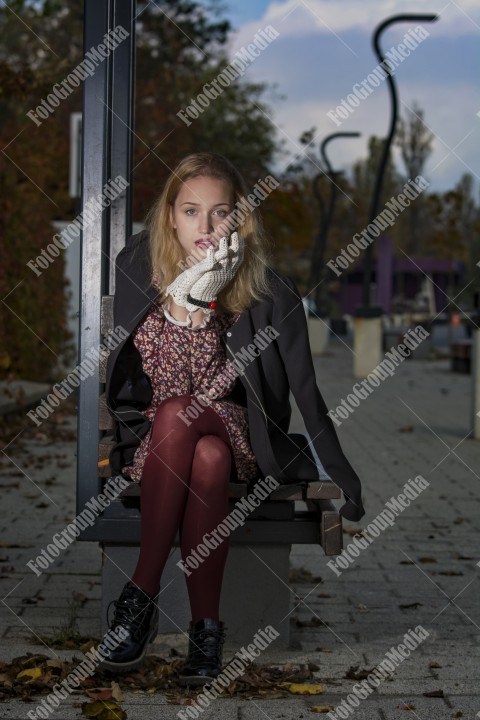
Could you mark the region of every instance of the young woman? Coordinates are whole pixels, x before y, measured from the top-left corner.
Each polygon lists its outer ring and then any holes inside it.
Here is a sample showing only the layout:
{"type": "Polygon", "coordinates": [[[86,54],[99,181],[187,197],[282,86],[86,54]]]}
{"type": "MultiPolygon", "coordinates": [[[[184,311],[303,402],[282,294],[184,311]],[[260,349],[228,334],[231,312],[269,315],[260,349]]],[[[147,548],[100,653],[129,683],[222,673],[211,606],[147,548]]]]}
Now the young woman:
{"type": "MultiPolygon", "coordinates": [[[[343,453],[327,408],[316,384],[304,308],[293,279],[277,274],[270,265],[269,249],[256,206],[276,184],[272,177],[259,182],[250,194],[240,173],[226,158],[212,153],[197,153],[184,158],[172,172],[160,196],[147,215],[144,231],[131,237],[116,259],[116,285],[114,299],[114,325],[123,327],[129,335],[110,353],[107,364],[106,395],[109,409],[115,420],[115,445],[110,454],[111,470],[141,483],[141,542],[137,567],[116,602],[110,629],[121,625],[129,632],[126,640],[106,657],[104,668],[130,670],[142,661],[148,643],[156,636],[158,617],[156,602],[162,573],[178,529],[183,560],[229,514],[228,482],[252,483],[269,475],[282,484],[300,479],[319,480],[318,468],[309,445],[314,448],[327,474],[343,491],[346,501],[338,512],[352,521],[364,516],[360,480],[343,453]],[[310,437],[289,432],[291,389],[310,437]]],[[[189,628],[189,650],[180,680],[184,684],[204,684],[221,672],[225,627],[218,617],[221,589],[229,542],[224,539],[186,579],[192,616],[189,628]]]]}

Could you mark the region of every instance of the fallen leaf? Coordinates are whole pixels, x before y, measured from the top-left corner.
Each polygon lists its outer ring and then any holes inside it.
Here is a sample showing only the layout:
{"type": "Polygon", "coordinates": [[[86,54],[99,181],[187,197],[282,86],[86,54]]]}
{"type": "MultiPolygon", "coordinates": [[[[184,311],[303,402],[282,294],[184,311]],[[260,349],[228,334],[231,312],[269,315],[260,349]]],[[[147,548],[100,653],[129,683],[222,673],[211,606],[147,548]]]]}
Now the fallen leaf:
{"type": "Polygon", "coordinates": [[[299,568],[295,567],[290,569],[289,576],[289,581],[293,583],[297,582],[299,583],[303,582],[310,583],[318,583],[323,582],[322,578],[318,576],[313,576],[311,571],[303,567],[299,568]]]}
{"type": "Polygon", "coordinates": [[[17,674],[16,679],[20,679],[21,678],[26,677],[30,678],[30,681],[34,681],[38,679],[42,676],[42,670],[37,667],[28,669],[22,671],[17,674]]]}
{"type": "Polygon", "coordinates": [[[327,626],[331,623],[322,620],[314,615],[310,620],[303,621],[296,618],[295,620],[297,627],[308,627],[327,626]]]}
{"type": "Polygon", "coordinates": [[[412,602],[414,603],[405,604],[401,604],[400,603],[399,608],[404,609],[416,608],[423,605],[419,602],[412,602]]]}
{"type": "Polygon", "coordinates": [[[82,714],[90,718],[96,718],[99,720],[126,720],[127,716],[125,711],[115,702],[94,701],[93,703],[83,703],[81,706],[82,714]]]}
{"type": "Polygon", "coordinates": [[[399,432],[412,432],[414,429],[413,425],[406,425],[399,428],[399,432]]]}
{"type": "Polygon", "coordinates": [[[316,706],[312,706],[308,709],[312,712],[319,713],[326,713],[335,710],[335,706],[329,705],[318,705],[316,706]]]}
{"type": "Polygon", "coordinates": [[[278,684],[281,686],[285,686],[291,694],[310,695],[322,694],[324,690],[323,686],[319,684],[303,684],[283,682],[278,684]]]}
{"type": "Polygon", "coordinates": [[[12,687],[13,683],[11,679],[7,673],[3,673],[1,674],[0,675],[0,684],[2,684],[7,687],[12,687]]]}
{"type": "Polygon", "coordinates": [[[397,708],[401,710],[408,711],[415,710],[416,708],[416,706],[412,704],[402,704],[397,706],[397,708]]]}
{"type": "Polygon", "coordinates": [[[433,661],[429,663],[429,668],[441,668],[444,667],[437,662],[433,661]]]}
{"type": "Polygon", "coordinates": [[[435,558],[429,557],[422,557],[418,558],[418,561],[422,563],[437,563],[437,561],[435,558]]]}
{"type": "Polygon", "coordinates": [[[109,686],[104,688],[85,688],[84,690],[85,694],[92,699],[100,701],[114,700],[112,693],[112,690],[109,686]]]}
{"type": "Polygon", "coordinates": [[[125,698],[118,683],[114,681],[112,681],[112,695],[115,700],[119,702],[121,702],[125,700],[125,698]]]}
{"type": "Polygon", "coordinates": [[[461,711],[457,711],[453,713],[452,713],[451,717],[454,718],[458,718],[463,717],[463,712],[461,711]]]}
{"type": "Polygon", "coordinates": [[[370,674],[372,672],[373,668],[369,670],[358,670],[358,665],[349,667],[344,677],[347,679],[361,680],[367,678],[370,674]]]}
{"type": "Polygon", "coordinates": [[[88,639],[85,643],[81,644],[79,648],[81,652],[85,654],[90,650],[95,647],[96,647],[96,642],[92,639],[88,639]]]}
{"type": "Polygon", "coordinates": [[[428,692],[424,692],[423,695],[423,696],[428,697],[436,697],[443,698],[444,696],[443,690],[439,689],[441,690],[436,690],[428,692]]]}

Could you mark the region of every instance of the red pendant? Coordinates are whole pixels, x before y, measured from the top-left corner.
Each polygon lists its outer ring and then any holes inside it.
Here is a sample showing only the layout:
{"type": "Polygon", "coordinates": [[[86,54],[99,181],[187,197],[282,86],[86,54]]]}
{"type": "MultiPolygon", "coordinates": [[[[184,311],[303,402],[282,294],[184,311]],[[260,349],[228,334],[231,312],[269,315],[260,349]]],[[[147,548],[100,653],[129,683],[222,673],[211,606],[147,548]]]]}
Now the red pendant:
{"type": "Polygon", "coordinates": [[[216,307],[216,303],[215,301],[211,301],[210,304],[210,309],[215,309],[216,307]]]}

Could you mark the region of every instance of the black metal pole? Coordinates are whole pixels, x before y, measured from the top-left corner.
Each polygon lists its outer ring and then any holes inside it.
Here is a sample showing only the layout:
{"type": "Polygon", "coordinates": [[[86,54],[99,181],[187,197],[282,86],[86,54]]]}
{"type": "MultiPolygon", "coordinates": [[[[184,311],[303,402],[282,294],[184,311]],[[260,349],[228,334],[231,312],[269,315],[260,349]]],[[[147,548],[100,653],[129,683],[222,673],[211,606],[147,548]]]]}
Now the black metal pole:
{"type": "Polygon", "coordinates": [[[329,230],[333,217],[338,186],[334,179],[341,174],[334,171],[325,150],[332,140],[342,137],[359,137],[361,133],[355,132],[338,132],[327,136],[322,142],[320,148],[320,153],[327,170],[326,176],[330,181],[330,192],[328,208],[327,210],[315,183],[318,182],[319,174],[314,180],[314,189],[321,204],[322,215],[318,234],[315,239],[312,263],[312,285],[315,285],[315,296],[316,314],[320,317],[326,317],[328,313],[324,300],[324,288],[323,284],[324,274],[324,258],[327,245],[328,235],[329,230]]]}
{"type": "Polygon", "coordinates": [[[317,200],[320,211],[318,226],[318,230],[315,236],[314,236],[310,261],[310,270],[308,282],[308,287],[312,288],[315,287],[319,264],[318,257],[321,229],[324,222],[326,209],[324,200],[319,187],[319,182],[321,178],[325,173],[320,171],[312,180],[312,191],[317,200]]]}
{"type": "MultiPolygon", "coordinates": [[[[120,176],[130,183],[126,189],[81,229],[80,300],[79,364],[85,359],[92,348],[98,348],[101,340],[101,317],[102,297],[114,292],[114,274],[116,253],[124,246],[131,229],[133,118],[134,98],[135,20],[136,0],[84,0],[84,53],[104,43],[105,35],[121,26],[127,34],[98,67],[94,74],[85,78],[83,92],[82,146],[82,189],[81,204],[82,212],[92,203],[98,202],[108,181],[120,176]]],[[[99,494],[102,484],[98,474],[100,369],[96,363],[94,372],[81,382],[79,388],[78,419],[76,511],[78,515],[91,497],[99,494]]],[[[102,527],[108,526],[108,519],[100,516],[94,526],[83,529],[77,539],[89,541],[99,539],[102,527]]]]}
{"type": "MultiPolygon", "coordinates": [[[[395,134],[398,112],[398,99],[395,81],[392,73],[388,72],[386,78],[390,93],[391,103],[391,118],[389,134],[385,142],[373,192],[369,218],[369,225],[375,218],[378,212],[382,186],[391,146],[395,134]]],[[[399,14],[389,17],[376,27],[373,37],[373,46],[380,63],[385,68],[385,59],[380,44],[380,37],[385,29],[399,22],[412,22],[416,21],[431,22],[438,20],[438,16],[434,14],[399,14]]],[[[372,270],[372,264],[373,242],[367,246],[365,253],[365,261],[363,283],[363,303],[365,309],[370,308],[370,289],[372,270]]]]}

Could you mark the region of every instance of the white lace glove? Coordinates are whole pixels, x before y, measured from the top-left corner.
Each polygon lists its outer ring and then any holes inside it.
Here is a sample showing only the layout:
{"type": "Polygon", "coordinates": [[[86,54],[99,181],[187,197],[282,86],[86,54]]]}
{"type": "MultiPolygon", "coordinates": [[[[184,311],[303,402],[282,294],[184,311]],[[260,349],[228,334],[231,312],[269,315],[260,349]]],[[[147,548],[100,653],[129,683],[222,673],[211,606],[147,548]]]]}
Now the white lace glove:
{"type": "Polygon", "coordinates": [[[215,251],[215,247],[211,246],[207,249],[207,256],[191,267],[181,272],[168,286],[166,290],[174,300],[177,305],[184,307],[187,305],[187,296],[195,282],[207,271],[211,269],[216,265],[217,261],[214,255],[215,251]]]}
{"type": "MultiPolygon", "coordinates": [[[[214,258],[217,263],[203,273],[190,289],[190,298],[209,304],[216,299],[220,291],[232,280],[244,258],[244,239],[235,232],[230,237],[230,244],[225,236],[220,240],[219,248],[215,253],[214,258]]],[[[187,300],[185,308],[192,312],[201,308],[208,313],[208,306],[204,307],[193,303],[187,300]]]]}

